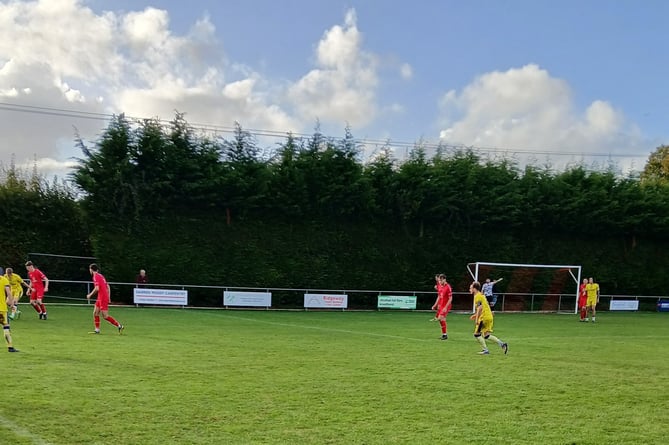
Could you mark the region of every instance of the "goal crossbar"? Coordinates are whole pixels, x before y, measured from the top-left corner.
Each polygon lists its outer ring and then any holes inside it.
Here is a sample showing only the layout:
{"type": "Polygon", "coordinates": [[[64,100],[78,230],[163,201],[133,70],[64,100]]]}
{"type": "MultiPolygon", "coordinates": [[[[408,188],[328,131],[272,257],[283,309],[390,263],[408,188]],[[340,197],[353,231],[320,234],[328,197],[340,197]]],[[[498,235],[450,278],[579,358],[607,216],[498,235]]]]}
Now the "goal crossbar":
{"type": "MultiPolygon", "coordinates": [[[[475,281],[478,281],[479,273],[479,266],[511,267],[534,268],[557,269],[567,269],[575,283],[575,294],[576,300],[578,300],[579,288],[581,277],[581,266],[579,265],[529,264],[506,263],[484,262],[476,262],[472,263],[468,263],[467,267],[470,274],[475,281]],[[576,276],[574,273],[576,270],[576,276]]],[[[578,308],[575,306],[574,313],[578,313],[578,308]]]]}

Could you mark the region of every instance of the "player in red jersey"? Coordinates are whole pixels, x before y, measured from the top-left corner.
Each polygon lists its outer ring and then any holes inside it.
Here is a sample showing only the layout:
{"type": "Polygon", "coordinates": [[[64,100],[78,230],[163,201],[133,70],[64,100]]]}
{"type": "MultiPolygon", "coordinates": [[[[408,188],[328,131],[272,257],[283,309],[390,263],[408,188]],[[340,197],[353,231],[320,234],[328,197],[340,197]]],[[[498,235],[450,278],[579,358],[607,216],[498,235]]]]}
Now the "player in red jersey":
{"type": "Polygon", "coordinates": [[[586,286],[588,282],[588,278],[584,278],[581,285],[579,287],[578,307],[580,316],[580,321],[585,322],[587,311],[587,297],[586,286]]]}
{"type": "MultiPolygon", "coordinates": [[[[434,288],[437,292],[437,299],[439,295],[439,289],[441,286],[439,276],[440,278],[440,274],[436,274],[434,278],[435,278],[435,283],[434,288]]],[[[438,320],[437,315],[435,312],[435,316],[429,321],[436,321],[438,320]]],[[[436,310],[433,304],[432,310],[436,310]]]]}
{"type": "Polygon", "coordinates": [[[90,300],[93,295],[97,294],[94,310],[94,322],[95,330],[91,333],[100,334],[100,314],[107,321],[118,329],[120,335],[123,331],[125,327],[107,313],[110,300],[110,288],[104,276],[99,272],[99,268],[97,264],[94,263],[89,266],[89,270],[93,278],[94,288],[86,297],[90,300]]]}
{"type": "Polygon", "coordinates": [[[438,295],[437,299],[432,307],[432,309],[437,311],[436,318],[440,323],[442,335],[440,339],[444,340],[448,339],[446,317],[452,306],[452,289],[444,274],[437,275],[437,283],[436,287],[438,295]]]}
{"type": "Polygon", "coordinates": [[[42,271],[36,268],[32,262],[28,260],[25,265],[28,272],[28,276],[30,280],[30,285],[27,292],[30,298],[30,303],[39,315],[39,319],[46,320],[47,318],[47,311],[43,301],[44,294],[49,291],[49,281],[42,271]]]}

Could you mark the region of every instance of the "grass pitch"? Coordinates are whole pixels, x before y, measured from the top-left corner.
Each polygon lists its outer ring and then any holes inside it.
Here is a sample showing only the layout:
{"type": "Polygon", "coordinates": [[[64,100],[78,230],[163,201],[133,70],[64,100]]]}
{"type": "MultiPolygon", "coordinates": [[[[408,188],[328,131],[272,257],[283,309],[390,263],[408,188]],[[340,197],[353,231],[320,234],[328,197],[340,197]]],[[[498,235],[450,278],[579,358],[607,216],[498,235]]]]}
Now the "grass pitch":
{"type": "Polygon", "coordinates": [[[466,315],[449,314],[449,341],[440,341],[439,323],[430,323],[431,313],[389,312],[296,312],[112,308],[110,313],[128,327],[122,336],[103,320],[102,335],[92,335],[92,307],[49,306],[48,321],[40,321],[31,309],[24,305],[22,318],[11,325],[18,354],[0,353],[0,365],[5,383],[5,400],[0,406],[0,435],[2,443],[21,444],[291,444],[657,444],[666,443],[665,431],[669,368],[669,313],[601,313],[596,324],[579,323],[575,315],[497,314],[494,333],[511,345],[507,356],[493,343],[490,356],[478,356],[479,346],[472,336],[473,324],[466,315]]]}

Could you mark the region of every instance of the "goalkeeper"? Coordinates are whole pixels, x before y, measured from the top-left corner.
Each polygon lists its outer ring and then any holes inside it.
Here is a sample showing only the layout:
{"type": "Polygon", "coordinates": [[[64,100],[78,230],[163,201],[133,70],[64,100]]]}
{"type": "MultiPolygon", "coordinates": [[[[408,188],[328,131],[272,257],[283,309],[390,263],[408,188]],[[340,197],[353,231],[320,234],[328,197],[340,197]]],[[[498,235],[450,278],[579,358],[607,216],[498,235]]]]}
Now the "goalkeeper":
{"type": "Polygon", "coordinates": [[[496,280],[491,281],[488,277],[482,287],[481,291],[486,298],[491,308],[494,308],[497,300],[497,296],[493,294],[494,292],[493,288],[496,283],[500,282],[504,278],[500,278],[496,280]]]}
{"type": "Polygon", "coordinates": [[[20,299],[24,295],[23,287],[30,288],[18,274],[13,272],[13,269],[8,267],[6,270],[5,276],[10,283],[11,295],[11,301],[9,302],[10,308],[10,312],[8,316],[12,320],[19,317],[21,312],[19,311],[17,306],[20,299]]]}

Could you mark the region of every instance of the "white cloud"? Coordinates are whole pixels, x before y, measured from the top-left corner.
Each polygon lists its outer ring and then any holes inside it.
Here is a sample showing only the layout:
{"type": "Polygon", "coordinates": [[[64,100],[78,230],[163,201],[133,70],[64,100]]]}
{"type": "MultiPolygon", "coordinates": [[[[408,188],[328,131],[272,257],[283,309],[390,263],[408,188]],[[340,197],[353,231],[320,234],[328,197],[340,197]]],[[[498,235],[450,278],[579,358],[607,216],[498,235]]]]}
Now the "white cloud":
{"type": "Polygon", "coordinates": [[[65,98],[69,102],[85,102],[85,98],[79,90],[72,89],[66,82],[63,82],[56,78],[55,84],[60,90],[65,98]]]}
{"type": "Polygon", "coordinates": [[[412,78],[413,76],[413,70],[410,64],[406,63],[403,63],[400,67],[400,75],[403,79],[408,80],[412,78]]]}
{"type": "Polygon", "coordinates": [[[606,101],[595,101],[582,112],[576,108],[570,86],[563,80],[552,77],[547,71],[533,64],[518,68],[482,74],[460,92],[450,91],[444,94],[440,102],[441,112],[441,140],[448,143],[513,151],[537,151],[555,154],[559,152],[578,153],[627,153],[640,149],[641,141],[638,130],[626,120],[623,114],[606,101]]]}
{"type": "Polygon", "coordinates": [[[106,121],[74,116],[64,110],[76,110],[83,113],[125,113],[130,116],[172,118],[175,110],[185,112],[190,122],[231,126],[235,120],[248,127],[287,131],[300,129],[300,125],[262,90],[268,85],[250,69],[227,64],[213,26],[207,17],[198,20],[185,36],[174,36],[169,28],[169,14],[165,11],[150,7],[138,12],[96,14],[80,0],[41,0],[40,1],[0,3],[0,102],[10,103],[0,107],[0,131],[4,137],[0,152],[0,162],[8,160],[14,153],[17,165],[36,165],[45,171],[52,172],[71,165],[70,157],[81,155],[74,147],[75,128],[87,140],[94,139],[106,125],[106,121]],[[225,72],[239,79],[226,83],[225,72]]]}
{"type": "Polygon", "coordinates": [[[301,117],[306,120],[315,119],[337,122],[341,124],[347,122],[355,127],[365,126],[374,119],[378,111],[376,101],[376,89],[378,84],[377,65],[376,57],[362,49],[362,36],[357,27],[355,12],[351,10],[347,13],[343,27],[339,25],[334,26],[324,34],[316,49],[317,68],[313,69],[293,85],[289,91],[289,97],[301,117]]]}
{"type": "Polygon", "coordinates": [[[79,118],[59,110],[76,109],[83,113],[103,113],[104,109],[96,102],[87,102],[81,91],[72,87],[59,76],[48,63],[23,63],[10,62],[0,73],[0,132],[3,136],[3,143],[0,147],[0,162],[5,162],[15,153],[17,164],[27,164],[42,167],[42,159],[59,158],[65,163],[74,153],[64,154],[62,141],[70,141],[70,147],[74,146],[75,128],[83,134],[94,135],[106,124],[102,121],[84,117],[79,118]]]}
{"type": "Polygon", "coordinates": [[[113,73],[117,73],[121,60],[114,47],[114,16],[110,14],[96,15],[88,8],[82,7],[80,0],[41,0],[40,1],[0,3],[0,59],[7,59],[20,66],[32,66],[36,64],[48,64],[53,72],[60,76],[81,79],[91,82],[101,78],[107,78],[113,73]]]}
{"type": "Polygon", "coordinates": [[[69,117],[58,110],[75,108],[83,113],[90,112],[100,113],[104,111],[97,102],[87,104],[85,91],[95,88],[98,83],[108,83],[110,78],[118,77],[121,59],[114,48],[112,34],[113,17],[109,15],[97,16],[74,0],[43,1],[0,3],[0,61],[5,61],[0,66],[0,102],[13,105],[0,105],[0,132],[3,136],[3,143],[0,147],[0,162],[7,163],[14,153],[16,166],[36,166],[42,171],[51,173],[57,171],[62,177],[73,151],[63,150],[63,141],[68,141],[71,148],[74,144],[75,127],[84,134],[96,134],[105,122],[84,118],[69,117]]]}
{"type": "Polygon", "coordinates": [[[148,50],[159,49],[167,42],[170,36],[169,27],[169,16],[167,11],[149,7],[141,12],[130,12],[123,18],[121,27],[130,44],[131,47],[143,54],[148,50]]]}
{"type": "Polygon", "coordinates": [[[242,100],[250,96],[256,83],[255,79],[244,79],[244,80],[233,82],[226,85],[223,89],[223,95],[228,98],[232,100],[242,100]]]}
{"type": "MultiPolygon", "coordinates": [[[[82,0],[38,0],[22,2],[0,2],[0,101],[14,106],[0,105],[0,131],[4,138],[0,151],[0,162],[15,153],[17,164],[35,165],[49,171],[66,166],[72,156],[81,156],[74,146],[75,127],[85,141],[94,140],[107,125],[106,121],[84,116],[75,118],[69,110],[100,114],[125,113],[129,116],[171,119],[176,111],[183,112],[190,123],[230,127],[236,120],[246,128],[300,132],[311,129],[316,118],[339,129],[347,122],[359,129],[377,117],[376,90],[378,82],[376,56],[364,51],[354,9],[347,12],[343,23],[326,31],[316,47],[314,60],[315,68],[296,80],[278,82],[264,77],[252,68],[227,59],[210,18],[206,15],[195,22],[184,35],[175,35],[170,27],[170,17],[167,11],[152,7],[137,11],[96,13],[82,0]]],[[[407,64],[401,71],[405,76],[411,73],[407,64]]]]}
{"type": "Polygon", "coordinates": [[[4,89],[0,89],[0,97],[5,97],[10,98],[17,97],[19,93],[17,89],[15,87],[11,87],[11,88],[4,89]]]}

